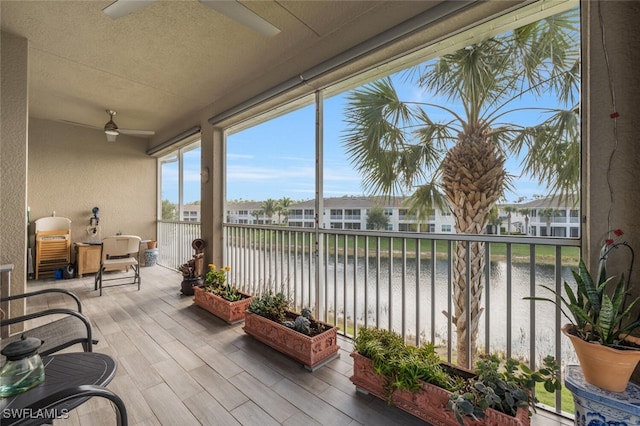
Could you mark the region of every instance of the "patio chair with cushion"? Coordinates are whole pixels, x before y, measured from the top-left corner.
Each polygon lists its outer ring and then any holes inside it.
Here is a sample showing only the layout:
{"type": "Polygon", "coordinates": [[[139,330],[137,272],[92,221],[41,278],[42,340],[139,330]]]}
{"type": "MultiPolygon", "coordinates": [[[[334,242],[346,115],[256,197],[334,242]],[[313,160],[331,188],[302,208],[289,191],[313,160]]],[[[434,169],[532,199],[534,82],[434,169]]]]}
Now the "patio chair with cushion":
{"type": "Polygon", "coordinates": [[[77,305],[77,309],[53,308],[31,313],[25,315],[0,319],[0,328],[14,324],[23,323],[36,318],[51,317],[52,321],[36,327],[26,329],[21,332],[8,337],[2,337],[2,347],[12,342],[20,339],[22,334],[44,340],[37,353],[43,355],[48,355],[77,344],[81,344],[85,352],[92,352],[92,345],[98,342],[92,338],[92,327],[87,317],[82,314],[82,307],[79,298],[72,292],[61,289],[46,289],[27,293],[0,298],[0,303],[15,300],[28,298],[46,294],[59,293],[72,298],[77,305]]]}
{"type": "Polygon", "coordinates": [[[100,266],[95,278],[95,290],[100,290],[101,297],[103,287],[117,286],[131,284],[137,284],[139,291],[141,282],[139,257],[141,238],[133,235],[120,235],[103,238],[102,244],[100,266]],[[111,278],[105,278],[105,272],[119,270],[129,271],[131,269],[133,274],[124,275],[119,274],[111,278]],[[107,286],[103,285],[103,281],[113,281],[115,280],[120,282],[107,286]],[[128,279],[133,281],[121,282],[128,279]]]}

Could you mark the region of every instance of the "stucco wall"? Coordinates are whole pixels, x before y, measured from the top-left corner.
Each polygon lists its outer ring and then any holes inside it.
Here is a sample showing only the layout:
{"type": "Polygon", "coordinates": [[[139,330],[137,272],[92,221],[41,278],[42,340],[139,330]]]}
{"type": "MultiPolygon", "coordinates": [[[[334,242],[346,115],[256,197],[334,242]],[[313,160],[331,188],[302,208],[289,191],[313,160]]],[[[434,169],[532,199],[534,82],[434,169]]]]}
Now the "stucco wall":
{"type": "MultiPolygon", "coordinates": [[[[26,39],[2,32],[1,36],[1,88],[0,108],[2,112],[0,120],[0,220],[2,224],[0,235],[0,264],[14,264],[10,286],[3,283],[1,287],[3,295],[24,293],[26,278],[26,183],[27,163],[28,89],[28,43],[26,39]]],[[[9,310],[8,315],[19,316],[25,312],[25,302],[13,301],[10,307],[4,304],[3,309],[9,310]]]]}
{"type": "Polygon", "coordinates": [[[55,215],[69,218],[72,222],[72,242],[81,242],[88,238],[87,229],[94,205],[100,208],[100,224],[102,237],[118,233],[139,235],[144,239],[156,239],[156,159],[146,155],[147,142],[143,139],[120,135],[115,142],[107,142],[103,131],[51,121],[31,118],[29,125],[28,180],[28,204],[30,208],[32,222],[41,217],[55,215]]]}
{"type": "MultiPolygon", "coordinates": [[[[583,63],[584,91],[589,94],[583,101],[584,186],[586,191],[584,198],[585,224],[585,255],[589,260],[593,271],[599,260],[599,251],[602,240],[609,229],[622,229],[625,233],[624,238],[636,251],[640,251],[640,175],[640,122],[637,118],[637,105],[640,98],[640,76],[636,65],[640,65],[640,52],[637,47],[640,40],[638,25],[640,17],[640,2],[593,2],[583,1],[581,10],[585,16],[583,34],[585,38],[583,63]],[[613,113],[620,114],[615,120],[609,116],[613,113]]],[[[607,264],[608,272],[628,275],[630,257],[627,250],[621,249],[612,253],[607,264]]],[[[640,271],[636,266],[631,280],[633,292],[640,295],[640,271]]]]}

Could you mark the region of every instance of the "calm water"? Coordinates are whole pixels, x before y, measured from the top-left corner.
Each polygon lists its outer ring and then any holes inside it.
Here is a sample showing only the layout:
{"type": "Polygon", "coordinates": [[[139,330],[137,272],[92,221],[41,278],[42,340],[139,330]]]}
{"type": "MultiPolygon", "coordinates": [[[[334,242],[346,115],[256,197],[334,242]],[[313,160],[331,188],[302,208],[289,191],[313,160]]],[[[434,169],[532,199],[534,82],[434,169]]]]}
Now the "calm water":
{"type": "MultiPolygon", "coordinates": [[[[388,258],[381,258],[379,268],[374,258],[369,260],[365,281],[365,259],[359,258],[355,269],[353,257],[348,257],[345,271],[344,259],[341,255],[336,268],[334,257],[329,257],[325,271],[326,287],[322,291],[330,321],[336,321],[343,328],[346,314],[347,328],[350,332],[354,321],[361,327],[365,324],[390,328],[413,338],[418,334],[422,340],[431,341],[433,328],[436,344],[444,344],[447,340],[447,318],[449,286],[446,260],[436,260],[434,280],[431,260],[421,260],[419,266],[419,279],[416,279],[417,264],[415,259],[407,259],[404,266],[400,258],[394,258],[391,273],[388,258]]],[[[491,262],[491,275],[482,297],[481,306],[485,307],[489,300],[489,337],[485,335],[487,311],[481,316],[479,342],[483,346],[488,339],[491,352],[507,352],[507,314],[509,306],[511,313],[511,355],[528,358],[531,336],[530,327],[531,310],[530,302],[522,299],[530,295],[530,267],[528,263],[513,263],[511,272],[512,282],[510,292],[507,287],[507,266],[505,261],[491,262]]],[[[274,290],[283,289],[298,306],[313,306],[315,302],[315,289],[310,286],[313,281],[313,271],[309,271],[309,259],[295,263],[291,257],[288,263],[279,259],[270,261],[262,257],[252,257],[250,270],[266,271],[259,275],[280,274],[273,279],[261,278],[261,286],[273,282],[281,283],[274,290]]],[[[538,301],[535,306],[535,333],[536,359],[541,359],[548,354],[555,354],[556,319],[555,305],[538,301]]],[[[551,295],[539,285],[555,288],[555,269],[553,265],[537,265],[535,272],[536,295],[551,295]]],[[[573,352],[563,335],[562,357],[565,361],[572,360],[573,352]]],[[[574,283],[570,267],[564,267],[561,272],[563,281],[574,283]]],[[[455,348],[455,327],[452,327],[452,339],[455,348]]],[[[252,272],[245,272],[240,275],[252,276],[252,272]]],[[[565,318],[561,318],[561,324],[567,322],[565,318]]]]}

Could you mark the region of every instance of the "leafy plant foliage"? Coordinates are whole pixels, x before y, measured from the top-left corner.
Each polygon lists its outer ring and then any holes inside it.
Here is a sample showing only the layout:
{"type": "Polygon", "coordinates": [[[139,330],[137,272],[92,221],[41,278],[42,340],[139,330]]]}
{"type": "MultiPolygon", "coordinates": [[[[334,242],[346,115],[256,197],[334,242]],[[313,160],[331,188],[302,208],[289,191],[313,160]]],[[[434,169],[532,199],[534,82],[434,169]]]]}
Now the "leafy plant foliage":
{"type": "Polygon", "coordinates": [[[249,312],[259,315],[276,322],[283,323],[286,318],[286,312],[289,306],[289,302],[283,293],[274,294],[269,291],[260,296],[253,299],[248,308],[249,312]]]}
{"type": "Polygon", "coordinates": [[[490,408],[514,416],[518,408],[528,406],[535,411],[535,404],[537,400],[533,393],[536,383],[543,382],[545,389],[549,392],[554,392],[561,389],[561,383],[559,379],[559,366],[551,355],[544,358],[544,367],[534,372],[530,368],[514,359],[507,359],[503,366],[500,359],[495,355],[490,355],[482,358],[477,362],[475,372],[477,376],[467,380],[464,386],[450,396],[449,408],[453,410],[460,424],[464,424],[464,417],[468,416],[475,419],[482,418],[486,409],[490,408]]]}
{"type": "Polygon", "coordinates": [[[262,316],[268,319],[279,323],[301,333],[311,336],[317,335],[329,329],[329,325],[314,320],[312,316],[310,308],[303,308],[300,315],[295,315],[289,311],[290,304],[284,294],[280,292],[275,294],[269,291],[258,297],[254,298],[248,307],[249,312],[262,316]]]}
{"type": "Polygon", "coordinates": [[[210,292],[231,302],[239,301],[245,297],[238,289],[227,282],[226,274],[231,269],[228,265],[223,268],[217,269],[215,264],[209,264],[209,270],[205,276],[204,289],[205,291],[210,292]]]}
{"type": "Polygon", "coordinates": [[[572,271],[577,287],[575,293],[569,284],[565,282],[564,287],[567,297],[564,297],[553,289],[547,286],[541,286],[553,293],[557,298],[536,297],[524,299],[547,301],[559,306],[562,312],[574,326],[573,330],[576,335],[585,341],[594,342],[609,346],[616,346],[621,344],[623,337],[631,331],[640,326],[640,320],[624,323],[628,320],[632,309],[640,299],[639,297],[625,305],[625,300],[629,292],[623,275],[618,279],[614,276],[606,277],[604,273],[599,275],[598,283],[594,280],[581,258],[577,271],[572,271]]]}
{"type": "Polygon", "coordinates": [[[452,392],[448,406],[454,413],[459,423],[463,424],[466,417],[477,419],[483,418],[486,409],[491,408],[513,416],[520,407],[533,407],[537,401],[533,393],[536,383],[544,383],[545,390],[553,392],[562,388],[559,378],[559,367],[554,358],[550,356],[544,359],[544,367],[537,371],[533,371],[525,365],[514,359],[507,359],[503,364],[497,355],[489,355],[481,358],[472,374],[465,375],[464,370],[455,370],[443,362],[431,342],[418,347],[405,344],[402,336],[391,331],[373,328],[361,328],[355,342],[354,350],[372,360],[374,371],[385,377],[386,383],[387,400],[391,405],[393,392],[400,389],[415,392],[421,389],[421,381],[427,382],[452,392]]]}

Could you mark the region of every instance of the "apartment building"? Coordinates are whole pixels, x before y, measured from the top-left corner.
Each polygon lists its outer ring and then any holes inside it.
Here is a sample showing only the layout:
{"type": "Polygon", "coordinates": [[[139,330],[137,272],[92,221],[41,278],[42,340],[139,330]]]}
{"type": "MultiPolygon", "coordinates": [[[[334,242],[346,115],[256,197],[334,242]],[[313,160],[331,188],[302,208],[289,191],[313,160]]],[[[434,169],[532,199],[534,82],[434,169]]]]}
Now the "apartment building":
{"type": "MultiPolygon", "coordinates": [[[[413,232],[454,233],[453,219],[450,212],[437,210],[424,221],[418,221],[416,217],[410,214],[408,209],[405,205],[406,198],[395,197],[390,199],[385,197],[346,196],[342,197],[328,198],[323,199],[323,211],[317,220],[321,222],[321,227],[325,229],[366,230],[369,211],[375,207],[382,208],[388,219],[386,230],[390,231],[413,232]]],[[[316,219],[315,200],[307,200],[289,206],[286,214],[275,214],[269,219],[261,213],[255,214],[261,207],[261,202],[228,202],[227,207],[227,218],[229,223],[250,224],[261,224],[265,223],[284,224],[288,226],[310,228],[315,227],[316,219]]]]}
{"type": "Polygon", "coordinates": [[[522,203],[503,205],[498,205],[501,233],[515,233],[533,236],[574,237],[580,237],[580,215],[579,204],[572,198],[548,197],[522,203]]]}
{"type": "MultiPolygon", "coordinates": [[[[381,207],[389,219],[385,230],[405,232],[455,233],[454,221],[450,211],[435,210],[426,220],[418,221],[416,217],[410,214],[405,204],[406,198],[396,197],[390,199],[385,197],[345,196],[323,199],[323,213],[318,219],[323,229],[366,230],[368,215],[372,208],[381,207]]],[[[535,236],[578,237],[580,232],[580,212],[573,199],[560,200],[557,196],[519,203],[497,205],[498,217],[495,233],[504,234],[521,234],[535,236]]],[[[235,224],[285,224],[292,227],[314,228],[316,223],[315,200],[307,200],[289,206],[286,212],[277,213],[267,218],[261,209],[262,201],[227,202],[227,222],[235,224]]]]}

